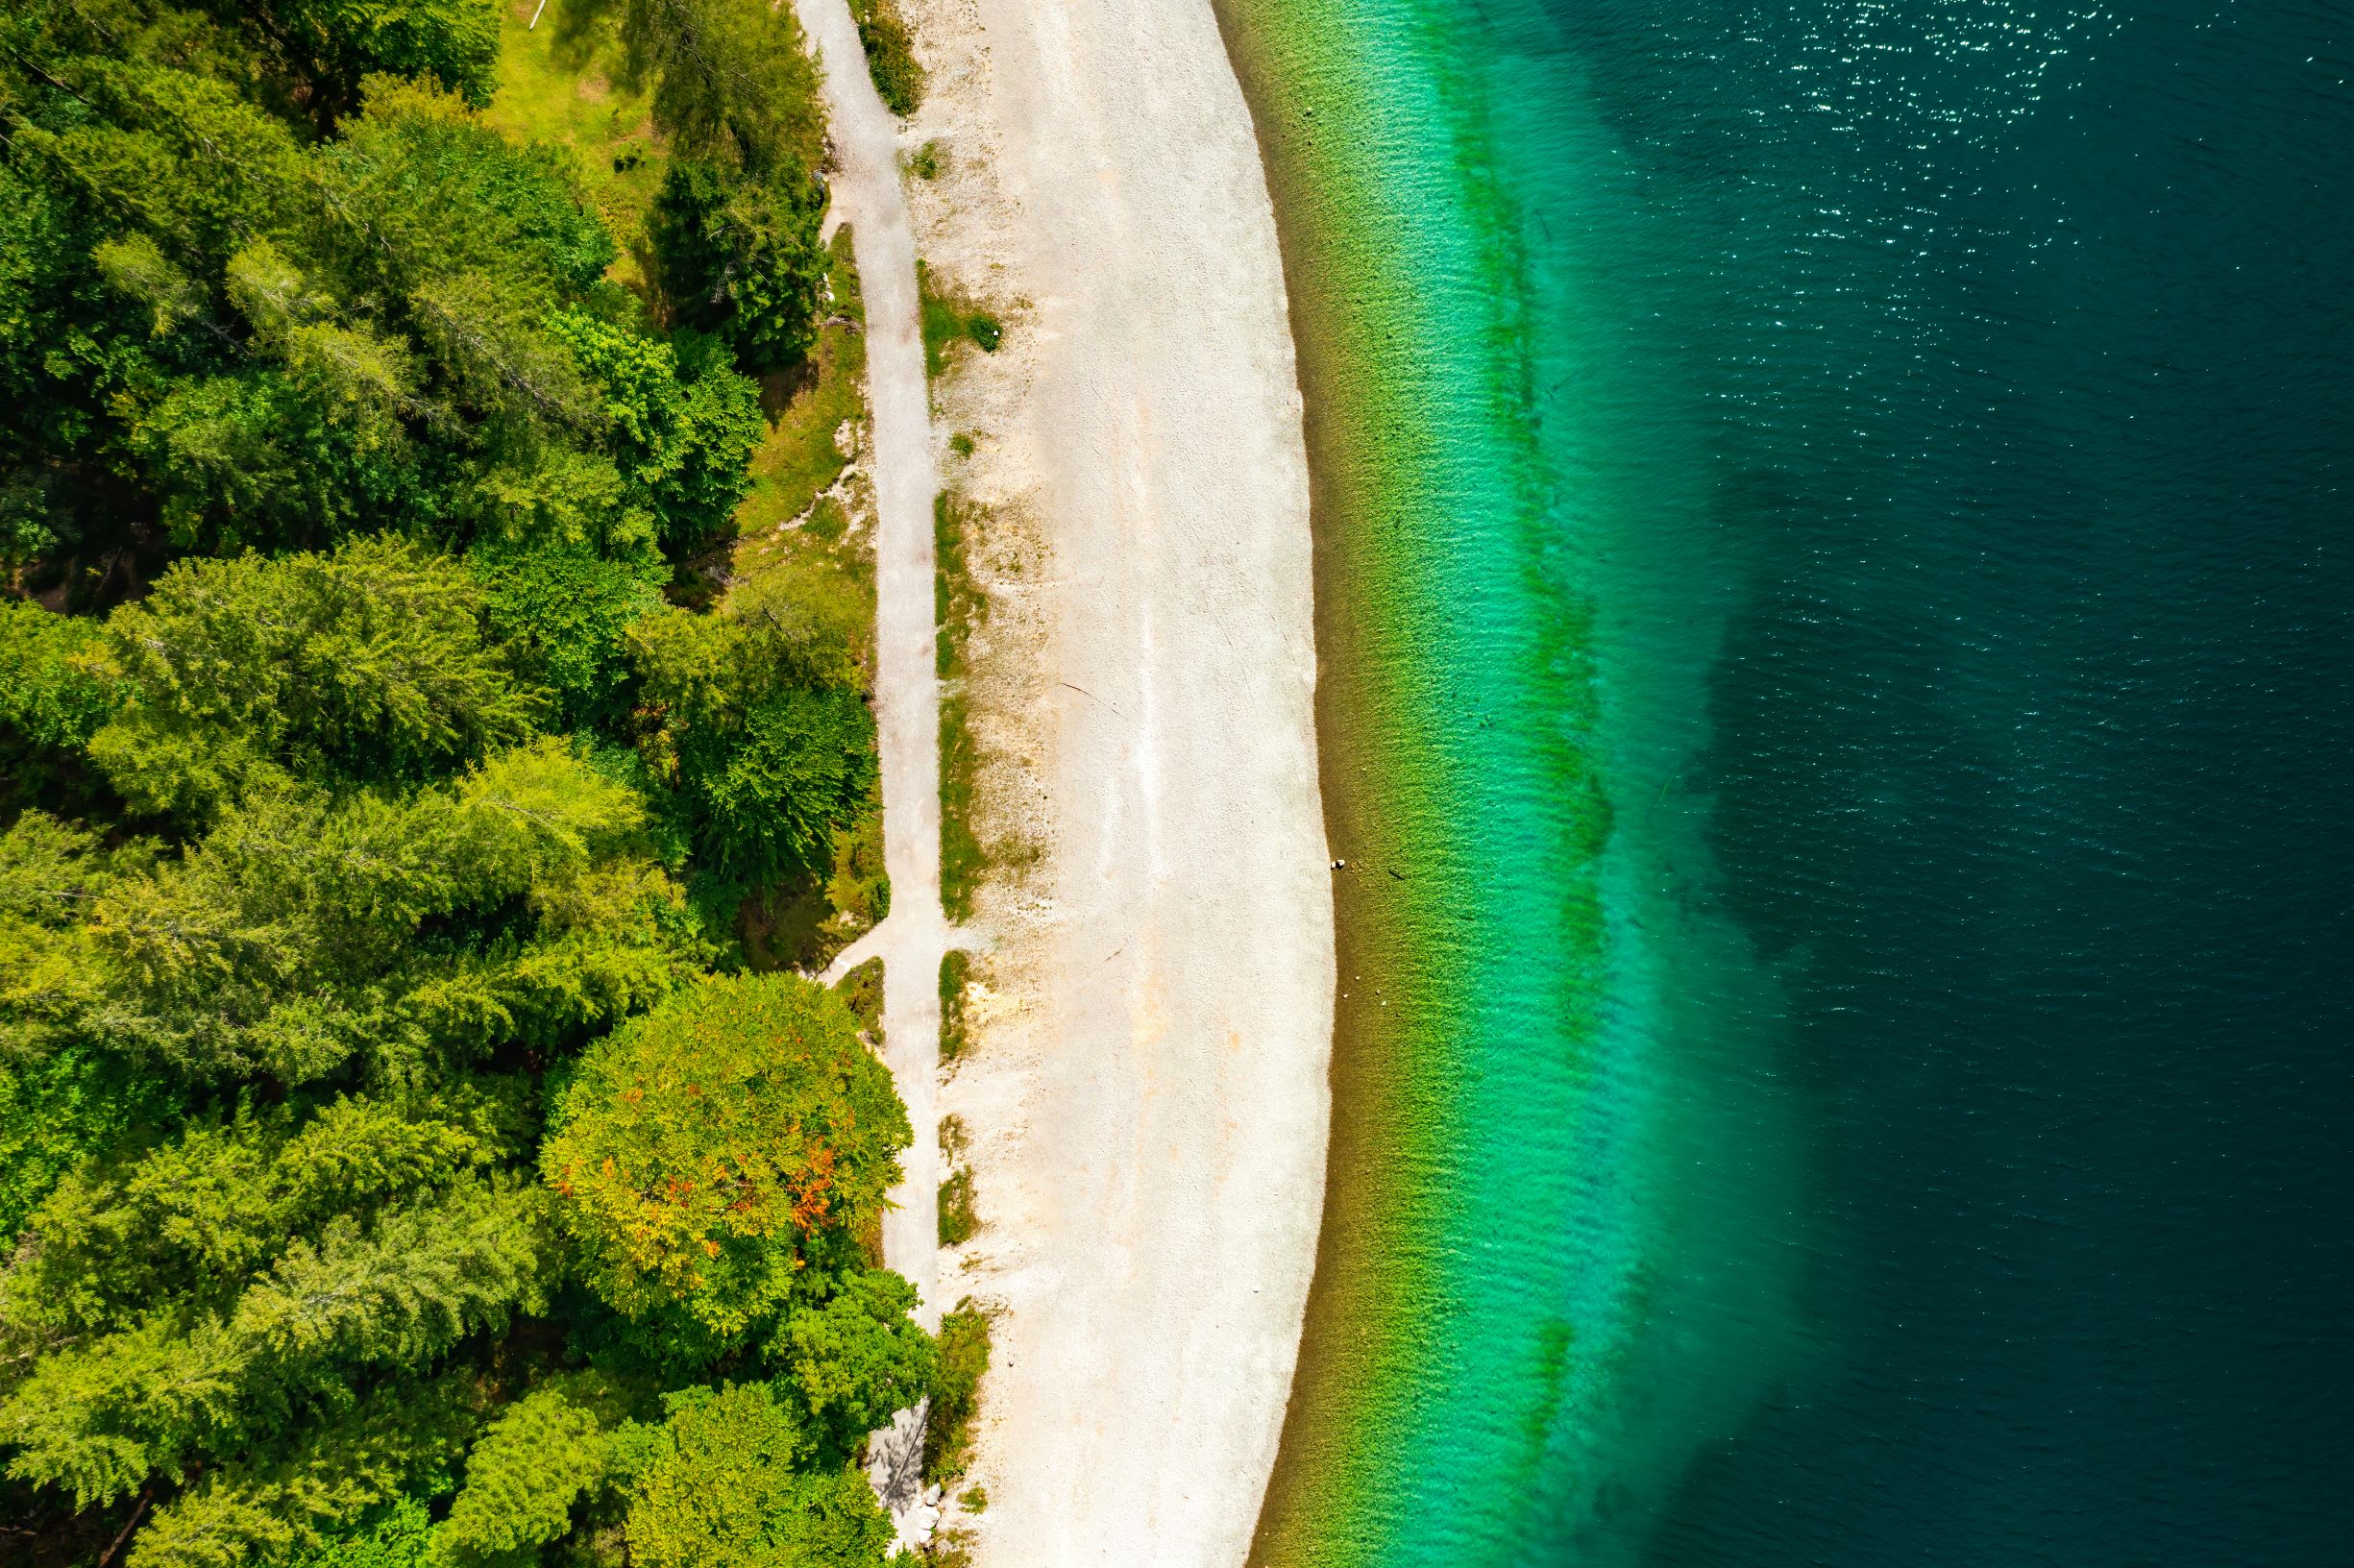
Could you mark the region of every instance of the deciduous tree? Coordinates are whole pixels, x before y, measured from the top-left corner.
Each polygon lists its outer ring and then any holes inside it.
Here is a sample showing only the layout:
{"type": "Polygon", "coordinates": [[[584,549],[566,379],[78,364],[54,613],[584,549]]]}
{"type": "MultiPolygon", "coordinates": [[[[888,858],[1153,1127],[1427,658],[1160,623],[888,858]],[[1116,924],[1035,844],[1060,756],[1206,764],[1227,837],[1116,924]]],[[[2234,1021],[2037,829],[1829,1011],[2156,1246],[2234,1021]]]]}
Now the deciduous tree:
{"type": "Polygon", "coordinates": [[[583,1249],[585,1277],[623,1312],[643,1312],[674,1300],[720,1335],[737,1333],[783,1306],[812,1232],[856,1227],[878,1213],[912,1134],[886,1069],[860,1043],[855,1017],[830,990],[797,976],[772,973],[711,979],[690,988],[589,1047],[555,1114],[556,1126],[540,1154],[543,1176],[559,1196],[562,1221],[583,1249]]]}

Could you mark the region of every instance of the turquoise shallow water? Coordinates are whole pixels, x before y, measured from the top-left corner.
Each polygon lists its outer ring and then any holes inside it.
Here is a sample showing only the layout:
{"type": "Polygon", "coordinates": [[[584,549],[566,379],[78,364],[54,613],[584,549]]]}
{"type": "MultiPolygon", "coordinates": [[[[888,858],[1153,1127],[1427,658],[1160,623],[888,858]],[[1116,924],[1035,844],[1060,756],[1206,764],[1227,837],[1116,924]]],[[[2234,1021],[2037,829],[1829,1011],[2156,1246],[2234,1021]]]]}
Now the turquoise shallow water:
{"type": "Polygon", "coordinates": [[[1336,1143],[1338,1176],[1389,1195],[1336,1197],[1286,1475],[1316,1507],[1271,1514],[1263,1558],[1392,1563],[2335,1563],[2353,1535],[2354,1074],[2347,1069],[2354,818],[2340,773],[2354,735],[2354,20],[2319,5],[1743,4],[1266,0],[1241,48],[1283,195],[1326,484],[1328,678],[1346,743],[1335,841],[1396,862],[1398,879],[1343,894],[1403,1017],[1343,1015],[1398,1112],[1336,1143]],[[1331,1345],[1401,1346],[1353,1363],[1331,1345]]]}

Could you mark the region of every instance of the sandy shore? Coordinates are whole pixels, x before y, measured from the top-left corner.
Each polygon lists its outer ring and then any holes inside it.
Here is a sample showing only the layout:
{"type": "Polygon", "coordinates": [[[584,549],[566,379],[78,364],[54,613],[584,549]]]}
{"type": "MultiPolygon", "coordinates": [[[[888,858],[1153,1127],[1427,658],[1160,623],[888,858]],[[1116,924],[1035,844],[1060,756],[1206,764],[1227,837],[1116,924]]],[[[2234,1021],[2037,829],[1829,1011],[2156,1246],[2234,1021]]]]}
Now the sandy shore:
{"type": "Polygon", "coordinates": [[[941,1262],[940,1289],[1001,1308],[974,1472],[991,1502],[968,1526],[982,1565],[1238,1565],[1244,1559],[1288,1393],[1322,1200],[1333,992],[1332,907],[1316,772],[1308,488],[1297,386],[1271,208],[1244,106],[1209,8],[1199,0],[906,0],[932,86],[904,146],[937,140],[944,173],[909,184],[920,248],[938,276],[1005,317],[1005,348],[967,359],[937,390],[944,478],[985,508],[975,563],[992,609],[972,650],[976,728],[985,749],[983,831],[1004,864],[978,909],[989,989],[976,1002],[976,1041],[939,1097],[969,1128],[983,1230],[941,1262]],[[969,458],[944,450],[958,431],[975,438],[969,458]]]}

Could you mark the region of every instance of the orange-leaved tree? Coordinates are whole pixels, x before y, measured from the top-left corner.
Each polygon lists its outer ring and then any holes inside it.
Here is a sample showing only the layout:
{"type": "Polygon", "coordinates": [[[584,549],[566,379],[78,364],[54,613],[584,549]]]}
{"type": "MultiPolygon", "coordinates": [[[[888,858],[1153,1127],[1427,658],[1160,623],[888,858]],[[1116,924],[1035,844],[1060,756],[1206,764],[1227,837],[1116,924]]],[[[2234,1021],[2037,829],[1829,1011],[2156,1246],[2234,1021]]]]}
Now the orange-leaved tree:
{"type": "Polygon", "coordinates": [[[821,1233],[857,1229],[878,1213],[911,1139],[910,1124],[886,1069],[859,1041],[857,1021],[841,999],[814,981],[775,973],[714,978],[681,992],[589,1048],[555,1108],[553,1131],[541,1149],[542,1175],[558,1195],[565,1227],[581,1246],[584,1278],[614,1308],[635,1317],[674,1301],[717,1335],[733,1336],[779,1308],[811,1242],[821,1233]]]}

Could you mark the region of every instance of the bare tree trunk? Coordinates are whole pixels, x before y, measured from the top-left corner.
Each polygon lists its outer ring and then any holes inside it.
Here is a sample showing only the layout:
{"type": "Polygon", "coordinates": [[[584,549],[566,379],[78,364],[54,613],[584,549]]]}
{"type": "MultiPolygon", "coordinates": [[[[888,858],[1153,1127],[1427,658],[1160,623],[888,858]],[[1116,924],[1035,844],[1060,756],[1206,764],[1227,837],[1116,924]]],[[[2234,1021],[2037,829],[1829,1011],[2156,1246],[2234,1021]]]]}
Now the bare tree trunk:
{"type": "Polygon", "coordinates": [[[107,1568],[144,1514],[152,1499],[155,1484],[151,1482],[149,1485],[142,1493],[131,1516],[98,1561],[96,1568],[107,1568]]]}

